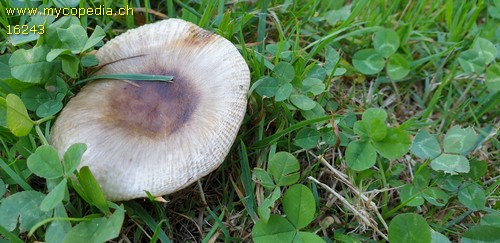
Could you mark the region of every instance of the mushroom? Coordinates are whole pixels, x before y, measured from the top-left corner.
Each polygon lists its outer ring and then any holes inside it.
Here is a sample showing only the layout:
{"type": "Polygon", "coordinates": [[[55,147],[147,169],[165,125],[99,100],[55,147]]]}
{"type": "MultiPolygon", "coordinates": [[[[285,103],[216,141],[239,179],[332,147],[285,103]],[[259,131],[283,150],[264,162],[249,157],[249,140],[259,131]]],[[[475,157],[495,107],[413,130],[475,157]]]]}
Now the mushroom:
{"type": "Polygon", "coordinates": [[[88,147],[79,166],[88,166],[98,181],[107,199],[115,201],[146,197],[148,192],[157,197],[180,190],[216,169],[224,160],[234,141],[245,114],[250,77],[248,66],[234,45],[226,39],[181,19],[169,19],[130,30],[106,43],[96,54],[101,67],[94,75],[101,75],[123,73],[136,73],[174,76],[173,82],[147,81],[134,80],[133,84],[119,80],[104,79],[91,82],[84,86],[78,94],[69,101],[57,119],[53,127],[51,142],[61,155],[73,143],[85,143],[88,147]]]}

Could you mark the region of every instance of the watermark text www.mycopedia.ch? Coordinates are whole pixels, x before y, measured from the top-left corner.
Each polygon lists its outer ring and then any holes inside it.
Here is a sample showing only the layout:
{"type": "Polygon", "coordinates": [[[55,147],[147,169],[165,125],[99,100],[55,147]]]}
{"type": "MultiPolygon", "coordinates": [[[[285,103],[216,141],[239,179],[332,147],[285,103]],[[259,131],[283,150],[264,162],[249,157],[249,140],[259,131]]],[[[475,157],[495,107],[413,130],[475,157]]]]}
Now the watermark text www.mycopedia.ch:
{"type": "MultiPolygon", "coordinates": [[[[100,4],[98,8],[93,8],[89,7],[85,8],[46,8],[42,9],[34,8],[5,8],[5,11],[8,16],[23,15],[28,15],[32,16],[39,15],[52,15],[56,17],[65,16],[74,16],[81,17],[86,15],[91,16],[91,15],[100,16],[128,15],[134,15],[134,9],[128,6],[122,7],[115,10],[111,8],[107,8],[100,4]]],[[[26,24],[22,25],[7,25],[7,35],[16,34],[26,35],[31,33],[34,34],[45,34],[44,24],[30,26],[26,24]]]]}
{"type": "Polygon", "coordinates": [[[6,8],[6,14],[11,16],[18,15],[31,15],[33,16],[38,14],[43,15],[53,15],[57,17],[62,16],[74,16],[81,17],[85,15],[105,16],[124,15],[134,15],[134,9],[127,5],[123,7],[116,9],[108,8],[103,5],[98,6],[100,7],[94,8],[89,7],[85,8],[45,8],[42,10],[35,8],[6,8]]]}

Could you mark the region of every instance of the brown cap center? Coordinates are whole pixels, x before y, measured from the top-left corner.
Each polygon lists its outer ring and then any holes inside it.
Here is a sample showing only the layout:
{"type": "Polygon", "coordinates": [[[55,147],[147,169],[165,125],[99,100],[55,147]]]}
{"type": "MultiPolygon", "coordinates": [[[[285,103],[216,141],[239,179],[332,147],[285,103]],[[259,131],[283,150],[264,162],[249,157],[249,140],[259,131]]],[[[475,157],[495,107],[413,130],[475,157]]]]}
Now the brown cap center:
{"type": "Polygon", "coordinates": [[[134,81],[138,87],[126,82],[122,82],[112,93],[108,105],[106,120],[111,123],[114,127],[118,127],[135,136],[145,136],[150,137],[167,136],[175,132],[188,122],[198,103],[198,98],[185,78],[174,75],[174,83],[163,82],[141,81],[134,81]]]}

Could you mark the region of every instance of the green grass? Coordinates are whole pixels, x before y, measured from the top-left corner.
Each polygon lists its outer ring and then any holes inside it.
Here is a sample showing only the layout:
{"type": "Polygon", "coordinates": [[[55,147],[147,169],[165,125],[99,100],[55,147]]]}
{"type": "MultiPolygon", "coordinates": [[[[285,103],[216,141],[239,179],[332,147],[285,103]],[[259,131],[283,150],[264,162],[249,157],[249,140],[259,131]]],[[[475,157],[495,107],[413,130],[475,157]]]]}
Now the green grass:
{"type": "MultiPolygon", "coordinates": [[[[98,26],[102,27],[105,42],[126,30],[162,19],[164,15],[184,19],[225,37],[237,46],[250,67],[252,80],[246,117],[230,153],[221,167],[191,186],[165,197],[166,203],[140,199],[122,203],[125,217],[115,241],[126,239],[132,242],[158,241],[165,242],[250,242],[259,230],[252,231],[255,225],[264,227],[262,209],[267,208],[272,215],[291,217],[295,213],[284,206],[286,191],[297,184],[305,185],[312,193],[316,208],[312,222],[292,232],[313,233],[328,242],[399,241],[407,234],[418,234],[423,241],[426,236],[443,237],[453,242],[466,239],[487,241],[489,237],[500,237],[500,162],[499,158],[500,96],[498,63],[500,50],[499,22],[500,2],[487,0],[464,1],[352,1],[309,1],[287,0],[238,1],[218,0],[183,1],[103,1],[92,3],[81,0],[77,5],[84,7],[103,5],[118,9],[126,4],[143,9],[132,16],[84,16],[77,21],[90,36],[98,26]],[[270,187],[264,186],[266,172],[273,184],[278,180],[272,170],[272,157],[279,152],[287,152],[297,159],[299,166],[296,181],[270,187]],[[431,153],[436,146],[427,147],[418,137],[424,129],[430,133],[426,138],[437,141],[440,153],[466,158],[454,165],[453,161],[423,156],[414,146],[422,146],[424,153],[431,153]],[[377,33],[394,29],[399,45],[385,35],[379,40],[393,50],[385,54],[375,42],[377,33]],[[275,187],[280,193],[278,199],[271,199],[275,187]],[[381,60],[381,68],[373,71],[376,60],[381,60]],[[397,70],[391,74],[389,64],[392,60],[397,70]],[[358,53],[362,50],[371,50],[365,56],[358,53]],[[385,132],[398,138],[390,140],[385,132]],[[461,171],[466,164],[470,169],[461,171]]],[[[29,166],[28,158],[50,137],[51,126],[60,108],[41,109],[28,102],[12,103],[12,94],[22,97],[32,86],[10,77],[9,59],[16,50],[39,48],[51,43],[11,39],[7,27],[31,22],[27,16],[7,16],[6,11],[15,3],[0,0],[0,139],[0,212],[7,199],[24,191],[36,191],[41,199],[58,185],[29,166]],[[11,130],[19,120],[31,127],[27,132],[11,130]],[[29,108],[27,117],[18,112],[24,105],[29,108]]],[[[113,203],[94,204],[101,199],[85,198],[89,191],[71,184],[68,194],[50,217],[75,219],[68,227],[73,227],[81,221],[120,219],[121,207],[113,203]]],[[[86,78],[92,69],[83,64],[84,57],[103,43],[72,56],[77,70],[59,70],[60,81],[49,83],[62,90],[67,90],[57,102],[64,104],[82,86],[73,84],[86,78]]],[[[26,234],[30,229],[10,230],[0,221],[0,241],[43,241],[48,234],[48,224],[42,225],[31,235],[26,234]]],[[[45,84],[35,84],[44,91],[45,84]]],[[[282,225],[274,221],[274,228],[282,225]]]]}

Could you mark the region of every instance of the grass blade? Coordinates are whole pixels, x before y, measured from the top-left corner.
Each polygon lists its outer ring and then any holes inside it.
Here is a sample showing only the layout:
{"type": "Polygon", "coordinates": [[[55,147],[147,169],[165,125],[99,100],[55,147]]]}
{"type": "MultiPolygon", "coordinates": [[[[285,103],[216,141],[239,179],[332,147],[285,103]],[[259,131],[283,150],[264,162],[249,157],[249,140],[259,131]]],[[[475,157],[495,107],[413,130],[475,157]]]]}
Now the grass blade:
{"type": "Polygon", "coordinates": [[[161,220],[158,224],[150,241],[151,242],[157,242],[158,237],[160,233],[161,231],[162,233],[161,226],[162,224],[166,222],[166,220],[164,219],[162,220],[161,220]]]}
{"type": "Polygon", "coordinates": [[[240,160],[242,172],[241,173],[241,178],[245,192],[246,196],[246,205],[249,215],[255,220],[257,220],[257,216],[255,212],[255,202],[256,202],[254,190],[254,185],[255,185],[252,181],[251,170],[249,165],[248,156],[245,144],[240,140],[240,160]]]}
{"type": "Polygon", "coordinates": [[[6,229],[0,225],[0,235],[3,235],[9,242],[14,243],[22,243],[25,241],[23,241],[17,237],[17,236],[6,229]]]}
{"type": "Polygon", "coordinates": [[[202,16],[201,14],[196,11],[196,10],[179,0],[175,0],[175,2],[194,15],[198,18],[201,18],[202,16]]]}
{"type": "Polygon", "coordinates": [[[173,76],[156,75],[146,74],[129,74],[124,73],[120,74],[112,74],[93,76],[89,78],[78,81],[74,84],[76,85],[90,81],[100,79],[110,79],[125,80],[154,81],[158,81],[173,82],[173,76]]]}
{"type": "Polygon", "coordinates": [[[14,181],[26,191],[33,190],[33,188],[24,180],[14,171],[7,165],[4,160],[0,159],[0,166],[14,181]]]}
{"type": "MultiPolygon", "coordinates": [[[[264,41],[266,34],[266,27],[267,9],[270,2],[269,0],[268,0],[261,1],[261,5],[262,4],[260,13],[259,18],[257,33],[257,40],[255,40],[259,43],[264,41]]],[[[264,43],[263,43],[257,48],[259,48],[259,52],[262,52],[264,45],[264,43]]]]}
{"type": "Polygon", "coordinates": [[[225,237],[225,242],[229,242],[229,233],[222,220],[224,217],[224,213],[223,211],[219,217],[209,208],[207,208],[207,209],[209,213],[214,219],[216,221],[214,225],[204,238],[202,242],[202,243],[206,243],[211,242],[210,239],[215,233],[217,230],[218,229],[220,228],[223,233],[225,237]]]}
{"type": "Polygon", "coordinates": [[[325,121],[331,119],[330,115],[308,120],[296,123],[297,124],[292,125],[285,129],[272,135],[261,140],[255,143],[251,146],[252,149],[257,148],[262,148],[268,146],[276,141],[283,136],[289,133],[305,126],[311,125],[315,123],[325,121]]]}
{"type": "MultiPolygon", "coordinates": [[[[156,232],[156,229],[161,222],[157,223],[149,213],[140,205],[136,202],[134,201],[130,201],[126,203],[126,207],[130,208],[130,210],[126,209],[128,215],[132,218],[138,218],[144,222],[153,232],[156,232]]],[[[171,241],[168,237],[164,231],[160,230],[158,232],[158,237],[160,241],[166,243],[170,243],[171,241]]]]}

